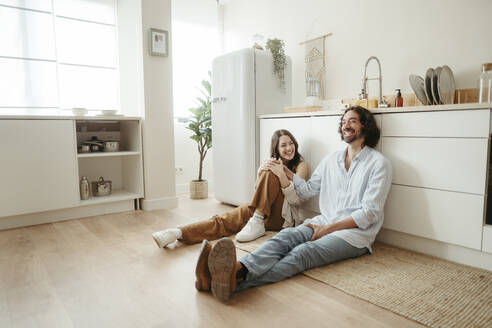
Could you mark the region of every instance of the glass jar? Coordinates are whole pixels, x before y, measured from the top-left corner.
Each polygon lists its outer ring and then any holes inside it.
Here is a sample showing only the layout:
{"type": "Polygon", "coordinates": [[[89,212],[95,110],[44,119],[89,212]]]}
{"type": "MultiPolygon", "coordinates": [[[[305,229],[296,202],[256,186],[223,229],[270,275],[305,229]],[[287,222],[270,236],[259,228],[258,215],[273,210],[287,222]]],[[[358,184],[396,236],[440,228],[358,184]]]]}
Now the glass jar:
{"type": "Polygon", "coordinates": [[[483,64],[482,65],[482,71],[480,75],[479,84],[479,103],[488,103],[492,102],[492,63],[485,63],[483,64]]]}

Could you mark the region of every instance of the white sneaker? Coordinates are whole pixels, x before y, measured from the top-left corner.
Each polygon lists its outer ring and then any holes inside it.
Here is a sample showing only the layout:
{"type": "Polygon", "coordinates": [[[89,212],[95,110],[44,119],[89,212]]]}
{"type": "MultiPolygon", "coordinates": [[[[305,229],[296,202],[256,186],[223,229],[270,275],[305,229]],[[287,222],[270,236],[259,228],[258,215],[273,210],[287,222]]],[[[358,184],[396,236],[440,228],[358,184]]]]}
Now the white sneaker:
{"type": "Polygon", "coordinates": [[[159,248],[163,248],[170,244],[174,242],[178,239],[177,229],[167,229],[165,230],[164,230],[152,233],[152,236],[154,240],[159,248]]]}
{"type": "Polygon", "coordinates": [[[235,236],[236,241],[241,242],[247,242],[252,241],[264,235],[265,235],[265,233],[264,220],[253,217],[252,217],[239,233],[235,236]]]}

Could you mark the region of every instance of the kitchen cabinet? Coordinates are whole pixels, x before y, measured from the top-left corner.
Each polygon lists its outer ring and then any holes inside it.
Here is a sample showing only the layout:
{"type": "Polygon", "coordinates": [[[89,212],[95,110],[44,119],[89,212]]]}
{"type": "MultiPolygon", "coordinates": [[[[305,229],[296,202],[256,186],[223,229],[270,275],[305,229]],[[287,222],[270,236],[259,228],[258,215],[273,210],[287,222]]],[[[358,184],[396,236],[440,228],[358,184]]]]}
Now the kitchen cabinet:
{"type": "Polygon", "coordinates": [[[51,210],[57,208],[64,208],[76,206],[79,202],[78,179],[76,160],[76,147],[74,129],[74,122],[70,120],[0,120],[0,139],[2,154],[0,158],[0,180],[3,186],[0,190],[0,197],[3,201],[0,207],[0,217],[51,210]]]}
{"type": "Polygon", "coordinates": [[[488,138],[443,138],[407,137],[403,138],[397,137],[382,137],[382,153],[391,161],[393,168],[393,183],[402,185],[470,193],[484,195],[485,187],[487,167],[487,160],[488,138]]]}
{"type": "Polygon", "coordinates": [[[482,249],[484,252],[491,253],[492,255],[492,225],[487,225],[483,227],[483,240],[482,249]]]}
{"type": "MultiPolygon", "coordinates": [[[[385,208],[385,218],[379,238],[389,243],[469,265],[492,269],[492,226],[485,223],[485,213],[492,210],[485,207],[488,194],[489,169],[491,121],[491,104],[461,104],[450,105],[392,108],[372,111],[381,130],[381,138],[376,148],[391,161],[393,168],[392,185],[385,208]]],[[[345,146],[337,132],[341,113],[329,112],[297,113],[295,118],[285,114],[265,115],[261,117],[260,126],[266,126],[260,131],[270,133],[266,127],[272,119],[296,120],[310,118],[310,129],[307,138],[310,151],[311,168],[315,168],[324,156],[345,146]]],[[[320,212],[311,201],[304,205],[308,210],[320,212]]]]}
{"type": "Polygon", "coordinates": [[[5,187],[0,189],[0,197],[5,200],[0,209],[0,229],[50,222],[65,219],[90,216],[138,208],[138,200],[144,197],[141,132],[141,122],[139,118],[109,117],[37,117],[30,119],[19,117],[0,117],[0,139],[4,156],[0,156],[0,179],[5,187]],[[86,176],[92,182],[103,176],[105,180],[111,180],[113,191],[111,195],[80,200],[79,181],[81,176],[86,176]],[[103,140],[120,140],[120,152],[78,153],[77,149],[83,141],[88,140],[92,136],[97,136],[103,140]]]}
{"type": "Polygon", "coordinates": [[[385,206],[385,213],[384,228],[447,243],[481,250],[481,238],[483,222],[483,216],[484,196],[423,188],[404,186],[393,184],[385,206]],[[460,204],[454,207],[453,204],[460,204]]]}
{"type": "Polygon", "coordinates": [[[77,144],[80,146],[82,142],[89,140],[92,136],[96,136],[101,140],[116,140],[120,142],[119,152],[104,152],[82,153],[77,153],[78,163],[78,169],[79,177],[86,176],[89,181],[97,181],[100,176],[107,180],[112,181],[112,194],[108,196],[100,197],[91,196],[88,200],[81,200],[79,205],[85,205],[105,203],[111,202],[117,200],[131,200],[143,198],[143,184],[141,142],[141,131],[140,120],[114,121],[77,120],[76,125],[77,144]]]}
{"type": "Polygon", "coordinates": [[[490,114],[490,110],[452,110],[450,111],[425,111],[406,113],[393,113],[383,114],[384,120],[384,124],[381,131],[383,137],[413,137],[417,136],[430,137],[457,137],[488,138],[489,130],[490,114]]]}

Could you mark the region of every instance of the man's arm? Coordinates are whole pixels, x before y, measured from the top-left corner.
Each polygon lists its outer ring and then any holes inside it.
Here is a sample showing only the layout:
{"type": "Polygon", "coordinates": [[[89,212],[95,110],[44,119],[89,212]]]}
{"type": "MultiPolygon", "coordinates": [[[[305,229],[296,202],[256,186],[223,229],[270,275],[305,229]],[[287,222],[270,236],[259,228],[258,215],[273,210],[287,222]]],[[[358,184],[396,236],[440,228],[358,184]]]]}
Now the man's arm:
{"type": "Polygon", "coordinates": [[[361,208],[351,213],[351,216],[358,227],[362,229],[365,229],[379,220],[383,216],[384,206],[391,185],[392,175],[392,168],[390,162],[385,158],[374,168],[369,179],[368,184],[363,196],[361,208]]]}
{"type": "Polygon", "coordinates": [[[314,232],[311,238],[311,241],[317,240],[325,235],[329,234],[335,231],[354,228],[357,228],[357,224],[355,222],[352,217],[349,217],[332,224],[326,225],[317,225],[309,223],[305,223],[305,225],[313,229],[314,232]]]}
{"type": "MultiPolygon", "coordinates": [[[[326,164],[326,160],[323,160],[317,167],[308,181],[306,181],[296,174],[293,174],[292,179],[294,185],[294,189],[300,197],[305,199],[314,197],[314,196],[318,195],[320,191],[323,178],[323,174],[325,169],[326,164]]],[[[286,177],[290,178],[288,172],[286,177]]]]}
{"type": "MultiPolygon", "coordinates": [[[[306,200],[298,196],[294,188],[293,182],[289,181],[292,180],[294,173],[291,171],[284,165],[283,167],[285,175],[288,180],[288,182],[287,186],[284,186],[281,180],[281,189],[286,201],[293,206],[297,206],[306,200]]],[[[304,161],[299,163],[296,170],[296,174],[303,179],[308,178],[309,174],[309,170],[307,165],[304,161]]]]}

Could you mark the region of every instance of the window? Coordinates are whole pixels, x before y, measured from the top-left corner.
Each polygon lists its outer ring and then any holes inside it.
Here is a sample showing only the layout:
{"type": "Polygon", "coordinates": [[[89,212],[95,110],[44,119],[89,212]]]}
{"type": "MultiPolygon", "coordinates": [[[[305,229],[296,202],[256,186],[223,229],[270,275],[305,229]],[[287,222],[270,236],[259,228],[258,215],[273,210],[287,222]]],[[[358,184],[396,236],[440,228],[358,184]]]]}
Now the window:
{"type": "Polygon", "coordinates": [[[0,0],[0,85],[0,114],[41,114],[58,113],[60,109],[70,109],[74,107],[84,107],[90,110],[119,109],[119,83],[116,14],[116,0],[0,0]]]}

